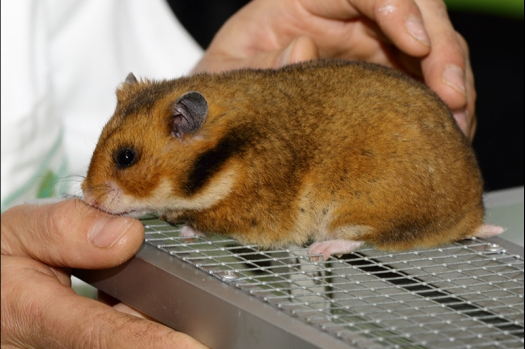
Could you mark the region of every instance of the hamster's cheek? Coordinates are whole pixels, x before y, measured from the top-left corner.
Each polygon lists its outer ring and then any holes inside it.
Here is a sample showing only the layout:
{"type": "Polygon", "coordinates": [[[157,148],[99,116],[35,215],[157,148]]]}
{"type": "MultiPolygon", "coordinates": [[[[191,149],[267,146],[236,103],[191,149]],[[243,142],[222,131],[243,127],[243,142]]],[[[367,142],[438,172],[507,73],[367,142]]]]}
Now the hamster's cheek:
{"type": "Polygon", "coordinates": [[[147,213],[144,207],[137,203],[130,195],[126,195],[121,187],[111,180],[109,180],[102,183],[94,184],[85,187],[83,191],[84,200],[87,204],[111,214],[120,215],[124,215],[132,217],[137,217],[146,213],[147,213]]]}

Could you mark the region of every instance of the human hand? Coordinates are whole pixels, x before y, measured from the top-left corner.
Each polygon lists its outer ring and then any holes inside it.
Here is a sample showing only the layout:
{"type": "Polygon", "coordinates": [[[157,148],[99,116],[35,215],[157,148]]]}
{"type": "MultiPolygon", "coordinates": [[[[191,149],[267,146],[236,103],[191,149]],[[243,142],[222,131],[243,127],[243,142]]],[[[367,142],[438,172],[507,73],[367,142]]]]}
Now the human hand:
{"type": "Polygon", "coordinates": [[[162,325],[130,314],[139,314],[120,304],[114,308],[96,301],[76,295],[70,287],[70,276],[67,268],[78,268],[91,269],[117,266],[133,256],[142,243],[144,233],[142,225],[135,219],[111,216],[88,206],[79,200],[69,200],[55,204],[38,206],[34,205],[22,205],[14,207],[2,214],[1,221],[1,344],[3,348],[206,348],[186,334],[176,332],[162,325]]]}
{"type": "Polygon", "coordinates": [[[452,111],[459,126],[471,140],[474,136],[476,125],[474,106],[476,96],[467,43],[453,28],[442,0],[349,0],[345,1],[327,0],[253,0],[228,20],[217,34],[193,72],[207,71],[214,72],[244,67],[275,68],[291,63],[320,58],[355,59],[374,62],[397,68],[427,84],[442,98],[452,111]]]}

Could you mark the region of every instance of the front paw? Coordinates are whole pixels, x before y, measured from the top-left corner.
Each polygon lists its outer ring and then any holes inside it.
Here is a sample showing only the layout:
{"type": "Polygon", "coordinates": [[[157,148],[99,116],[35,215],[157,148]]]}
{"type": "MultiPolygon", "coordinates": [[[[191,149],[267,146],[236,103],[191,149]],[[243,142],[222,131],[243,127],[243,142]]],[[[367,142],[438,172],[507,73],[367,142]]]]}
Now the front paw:
{"type": "Polygon", "coordinates": [[[164,213],[159,216],[159,220],[160,219],[166,222],[171,225],[176,226],[182,223],[184,223],[184,220],[182,220],[179,218],[179,214],[174,213],[172,212],[167,212],[169,213],[164,213]]]}

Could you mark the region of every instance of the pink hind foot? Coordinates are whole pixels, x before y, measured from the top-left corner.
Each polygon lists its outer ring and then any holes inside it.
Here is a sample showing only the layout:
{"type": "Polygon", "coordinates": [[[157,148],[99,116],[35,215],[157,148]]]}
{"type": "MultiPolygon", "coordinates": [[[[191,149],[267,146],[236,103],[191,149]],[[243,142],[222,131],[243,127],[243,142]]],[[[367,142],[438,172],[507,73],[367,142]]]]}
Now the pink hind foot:
{"type": "MultiPolygon", "coordinates": [[[[324,260],[327,261],[331,255],[340,255],[352,252],[357,249],[364,245],[364,241],[360,241],[346,240],[341,239],[337,240],[331,240],[319,242],[315,242],[309,246],[308,251],[308,255],[322,255],[324,260]]],[[[317,261],[318,257],[316,256],[312,256],[312,260],[317,261]]]]}
{"type": "Polygon", "coordinates": [[[500,234],[504,232],[505,228],[498,226],[485,224],[481,226],[480,226],[476,232],[474,233],[473,237],[486,238],[495,236],[500,234]]]}
{"type": "Polygon", "coordinates": [[[187,225],[184,225],[181,230],[179,237],[186,238],[199,238],[205,236],[205,234],[198,230],[196,230],[191,227],[187,225]]]}

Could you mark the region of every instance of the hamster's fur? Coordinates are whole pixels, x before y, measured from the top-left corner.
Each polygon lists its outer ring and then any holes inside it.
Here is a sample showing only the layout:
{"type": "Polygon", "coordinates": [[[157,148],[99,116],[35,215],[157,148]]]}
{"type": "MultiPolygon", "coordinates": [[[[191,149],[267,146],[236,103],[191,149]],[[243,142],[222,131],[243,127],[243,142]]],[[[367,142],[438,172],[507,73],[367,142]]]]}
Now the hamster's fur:
{"type": "Polygon", "coordinates": [[[82,187],[86,202],[107,212],[138,216],[148,212],[157,213],[170,222],[186,222],[186,235],[198,232],[209,232],[229,235],[244,243],[273,247],[314,242],[309,252],[328,255],[349,252],[366,242],[386,250],[402,250],[417,247],[430,247],[473,236],[490,236],[502,232],[499,227],[483,225],[482,178],[471,146],[456,124],[448,108],[429,88],[395,70],[371,63],[335,61],[317,61],[297,64],[274,70],[246,69],[216,74],[205,73],[166,81],[137,80],[131,73],[117,91],[118,102],[114,115],[103,129],[82,187]]]}

